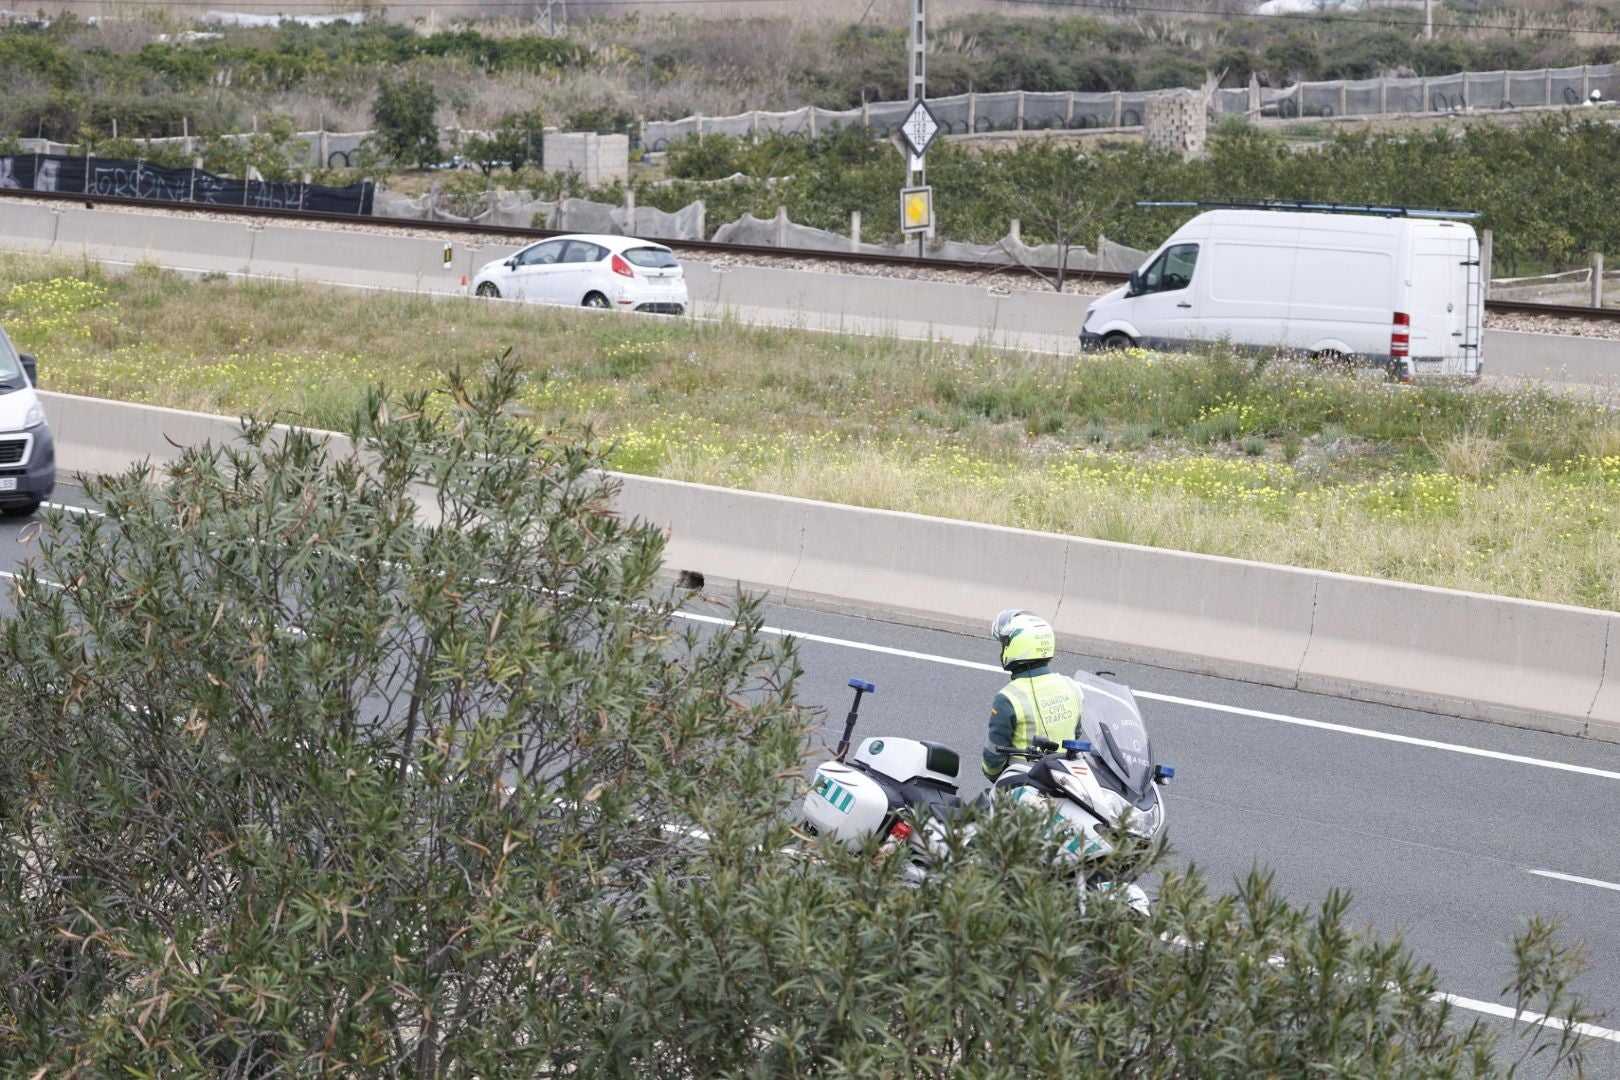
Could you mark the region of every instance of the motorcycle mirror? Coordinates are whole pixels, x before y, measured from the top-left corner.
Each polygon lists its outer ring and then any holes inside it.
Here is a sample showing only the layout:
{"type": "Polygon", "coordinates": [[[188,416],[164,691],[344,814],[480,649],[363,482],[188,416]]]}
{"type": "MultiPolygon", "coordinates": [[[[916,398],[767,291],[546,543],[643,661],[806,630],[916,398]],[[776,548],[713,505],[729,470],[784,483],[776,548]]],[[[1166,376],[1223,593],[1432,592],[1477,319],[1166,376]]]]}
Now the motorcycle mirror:
{"type": "Polygon", "coordinates": [[[1084,740],[1064,740],[1062,744],[1062,749],[1081,753],[1090,752],[1092,748],[1092,744],[1088,741],[1084,740]]]}
{"type": "Polygon", "coordinates": [[[1175,775],[1175,768],[1163,765],[1156,765],[1154,773],[1155,780],[1159,782],[1164,782],[1172,779],[1175,775]]]}

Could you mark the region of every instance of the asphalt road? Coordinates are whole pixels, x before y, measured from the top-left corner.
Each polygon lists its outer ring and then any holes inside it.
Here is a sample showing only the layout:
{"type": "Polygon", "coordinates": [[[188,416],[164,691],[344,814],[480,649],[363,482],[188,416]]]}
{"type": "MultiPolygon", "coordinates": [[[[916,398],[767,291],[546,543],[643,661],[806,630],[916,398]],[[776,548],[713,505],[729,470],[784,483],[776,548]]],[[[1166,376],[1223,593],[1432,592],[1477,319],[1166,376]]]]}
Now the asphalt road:
{"type": "MultiPolygon", "coordinates": [[[[1532,913],[1558,918],[1569,938],[1584,941],[1589,962],[1578,988],[1603,1013],[1588,1076],[1620,1077],[1620,808],[1620,746],[1064,653],[1059,667],[1109,670],[1138,692],[1157,759],[1178,769],[1167,795],[1168,831],[1177,859],[1198,865],[1217,889],[1259,866],[1274,870],[1278,887],[1297,904],[1315,903],[1336,887],[1353,892],[1352,919],[1386,934],[1398,933],[1438,974],[1464,1020],[1512,1005],[1500,996],[1511,971],[1510,939],[1532,913]]],[[[821,734],[834,743],[848,707],[850,676],[873,681],[878,692],[863,703],[861,734],[901,735],[942,741],[963,752],[965,797],[984,788],[976,764],[990,702],[1003,681],[990,639],[777,606],[768,610],[767,625],[796,637],[802,664],[801,698],[826,712],[821,734]]],[[[32,519],[0,519],[0,565],[8,569],[29,555],[32,519]]],[[[724,616],[723,606],[689,605],[686,617],[702,625],[724,616]]],[[[83,493],[63,485],[56,496],[62,506],[85,507],[83,493]]]]}
{"type": "MultiPolygon", "coordinates": [[[[1318,902],[1334,887],[1353,892],[1352,921],[1401,937],[1433,967],[1465,1020],[1512,1004],[1500,995],[1511,974],[1511,939],[1533,913],[1558,918],[1569,938],[1585,941],[1589,964],[1577,987],[1605,1014],[1588,1075],[1620,1077],[1620,812],[1620,746],[1065,653],[1060,667],[1110,670],[1138,692],[1157,760],[1178,770],[1167,792],[1168,832],[1177,858],[1200,866],[1213,886],[1222,889],[1257,866],[1272,869],[1281,890],[1299,905],[1318,902]]],[[[851,676],[876,683],[877,694],[863,702],[858,735],[889,734],[942,741],[963,753],[966,797],[985,787],[976,764],[991,700],[1004,681],[990,639],[776,606],[767,613],[767,625],[796,636],[802,664],[801,698],[828,711],[821,731],[828,746],[836,741],[849,706],[851,676]]],[[[719,606],[686,609],[699,620],[724,615],[719,606]]]]}

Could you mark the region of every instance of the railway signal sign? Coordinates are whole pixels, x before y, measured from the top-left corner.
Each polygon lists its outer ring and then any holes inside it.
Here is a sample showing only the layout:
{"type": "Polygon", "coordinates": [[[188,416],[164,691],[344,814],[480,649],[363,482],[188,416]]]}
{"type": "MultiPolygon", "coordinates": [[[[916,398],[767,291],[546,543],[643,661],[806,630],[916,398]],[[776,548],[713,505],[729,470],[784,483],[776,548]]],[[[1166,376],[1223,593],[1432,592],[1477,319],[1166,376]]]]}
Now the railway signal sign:
{"type": "Polygon", "coordinates": [[[900,193],[902,228],[902,234],[925,234],[933,228],[932,191],[930,186],[903,188],[900,193]]]}
{"type": "Polygon", "coordinates": [[[921,158],[937,135],[941,127],[924,100],[918,98],[902,123],[900,132],[916,158],[921,158]]]}

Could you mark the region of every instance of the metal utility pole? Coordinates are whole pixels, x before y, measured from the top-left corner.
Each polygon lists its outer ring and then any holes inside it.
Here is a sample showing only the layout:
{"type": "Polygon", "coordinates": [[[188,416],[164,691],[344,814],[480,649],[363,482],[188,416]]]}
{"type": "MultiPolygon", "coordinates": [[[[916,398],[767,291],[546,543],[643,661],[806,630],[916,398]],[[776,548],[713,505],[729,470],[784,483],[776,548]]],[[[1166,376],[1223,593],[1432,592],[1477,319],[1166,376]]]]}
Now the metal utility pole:
{"type": "Polygon", "coordinates": [[[1433,21],[1432,4],[1433,0],[1424,0],[1424,36],[1426,40],[1433,38],[1433,21]]]}
{"type": "MultiPolygon", "coordinates": [[[[913,102],[925,101],[926,51],[926,29],[925,0],[909,0],[911,5],[910,20],[911,91],[910,96],[913,102]]],[[[908,171],[907,188],[926,187],[924,156],[920,154],[908,155],[908,171]]],[[[919,259],[924,255],[925,234],[919,233],[917,238],[919,259]]]]}

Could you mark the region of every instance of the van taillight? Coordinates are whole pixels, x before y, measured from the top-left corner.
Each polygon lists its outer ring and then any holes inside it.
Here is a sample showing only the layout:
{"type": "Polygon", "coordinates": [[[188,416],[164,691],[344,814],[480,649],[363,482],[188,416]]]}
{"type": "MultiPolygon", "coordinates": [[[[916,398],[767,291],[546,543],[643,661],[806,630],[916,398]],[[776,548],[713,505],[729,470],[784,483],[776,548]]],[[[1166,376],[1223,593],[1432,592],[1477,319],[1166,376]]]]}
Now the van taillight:
{"type": "Polygon", "coordinates": [[[1408,357],[1410,350],[1410,317],[1408,313],[1395,312],[1393,316],[1393,323],[1390,346],[1390,356],[1395,357],[1408,357]]]}

